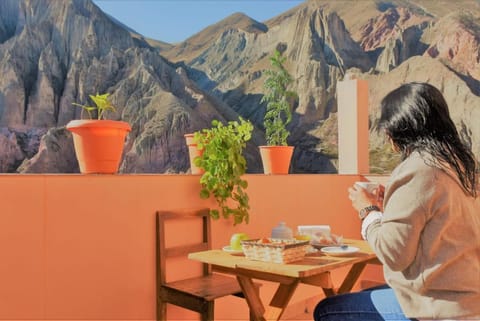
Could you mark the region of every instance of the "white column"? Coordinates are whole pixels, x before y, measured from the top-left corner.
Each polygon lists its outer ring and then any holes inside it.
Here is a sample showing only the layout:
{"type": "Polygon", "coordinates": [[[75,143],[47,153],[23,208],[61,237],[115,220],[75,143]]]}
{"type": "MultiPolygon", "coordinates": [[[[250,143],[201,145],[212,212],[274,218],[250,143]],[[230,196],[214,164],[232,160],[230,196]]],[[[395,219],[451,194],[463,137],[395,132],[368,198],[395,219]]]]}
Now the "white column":
{"type": "Polygon", "coordinates": [[[337,82],[338,134],[338,153],[339,163],[338,174],[369,174],[369,140],[368,117],[368,84],[366,80],[354,79],[350,79],[337,82]]]}

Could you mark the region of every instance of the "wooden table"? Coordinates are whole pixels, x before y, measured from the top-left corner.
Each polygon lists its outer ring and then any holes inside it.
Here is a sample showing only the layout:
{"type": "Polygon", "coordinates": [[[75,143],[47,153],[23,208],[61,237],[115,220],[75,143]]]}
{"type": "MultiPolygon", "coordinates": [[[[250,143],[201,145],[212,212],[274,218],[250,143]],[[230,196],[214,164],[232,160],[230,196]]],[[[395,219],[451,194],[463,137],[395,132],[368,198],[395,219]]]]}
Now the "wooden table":
{"type": "Polygon", "coordinates": [[[235,275],[244,293],[251,312],[255,319],[259,321],[270,320],[279,320],[286,308],[298,285],[302,283],[321,287],[327,296],[348,292],[351,290],[364,268],[368,264],[379,264],[376,256],[365,241],[346,239],[345,244],[361,248],[359,252],[342,257],[327,256],[320,252],[307,254],[302,260],[286,264],[272,263],[250,260],[241,255],[235,255],[219,250],[213,250],[193,253],[189,254],[189,258],[195,260],[211,264],[214,271],[235,275]],[[253,278],[278,283],[278,287],[269,305],[265,307],[260,298],[259,294],[254,285],[253,278]],[[330,271],[350,265],[350,269],[342,283],[338,288],[333,285],[330,271]]]}

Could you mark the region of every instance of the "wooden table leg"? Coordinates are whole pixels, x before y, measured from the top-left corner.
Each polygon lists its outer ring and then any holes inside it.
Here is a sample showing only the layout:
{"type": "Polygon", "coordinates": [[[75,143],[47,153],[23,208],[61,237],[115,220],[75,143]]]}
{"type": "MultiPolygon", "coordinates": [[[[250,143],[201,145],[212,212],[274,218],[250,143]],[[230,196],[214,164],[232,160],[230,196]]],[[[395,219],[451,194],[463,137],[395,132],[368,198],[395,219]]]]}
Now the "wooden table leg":
{"type": "Polygon", "coordinates": [[[334,285],[332,280],[330,271],[326,271],[326,272],[312,276],[307,277],[302,279],[302,282],[306,284],[313,285],[319,287],[321,287],[326,297],[328,297],[336,295],[337,293],[334,288],[334,285]]]}
{"type": "Polygon", "coordinates": [[[335,290],[332,288],[323,288],[322,286],[322,289],[326,297],[330,297],[335,295],[337,294],[335,290]]]}
{"type": "Polygon", "coordinates": [[[366,265],[366,264],[367,263],[363,262],[361,263],[357,263],[352,266],[337,292],[339,294],[350,292],[366,265]]]}
{"type": "Polygon", "coordinates": [[[257,321],[266,321],[265,316],[264,318],[265,309],[262,302],[261,302],[259,294],[251,278],[241,275],[237,275],[236,277],[244,294],[246,300],[249,307],[251,316],[257,321]]]}
{"type": "Polygon", "coordinates": [[[265,316],[267,320],[280,320],[280,319],[284,312],[299,283],[299,279],[298,281],[288,284],[280,284],[277,289],[266,311],[265,316]]]}
{"type": "Polygon", "coordinates": [[[237,279],[241,287],[253,318],[258,321],[264,321],[279,320],[284,312],[299,283],[299,280],[286,284],[279,284],[279,285],[269,305],[266,309],[261,301],[261,300],[258,292],[253,282],[252,278],[242,275],[236,275],[237,279]]]}

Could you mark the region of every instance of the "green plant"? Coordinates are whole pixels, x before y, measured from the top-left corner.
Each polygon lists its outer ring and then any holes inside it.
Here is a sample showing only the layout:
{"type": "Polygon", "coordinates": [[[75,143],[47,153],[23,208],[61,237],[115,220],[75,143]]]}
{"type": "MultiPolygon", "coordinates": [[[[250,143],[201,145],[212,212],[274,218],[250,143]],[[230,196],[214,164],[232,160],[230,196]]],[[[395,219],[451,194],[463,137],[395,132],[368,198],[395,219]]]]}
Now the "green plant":
{"type": "Polygon", "coordinates": [[[90,119],[95,119],[92,116],[96,110],[97,118],[95,118],[99,120],[103,119],[104,115],[107,111],[111,111],[115,112],[116,110],[112,103],[110,102],[108,93],[102,94],[97,94],[95,95],[89,95],[90,99],[94,102],[95,106],[82,105],[77,103],[71,103],[74,105],[82,108],[87,111],[90,119]]]}
{"type": "Polygon", "coordinates": [[[201,199],[206,199],[213,196],[219,207],[220,211],[216,209],[212,209],[210,213],[213,219],[218,219],[221,213],[224,218],[234,217],[234,225],[244,222],[248,223],[249,219],[249,199],[246,189],[248,185],[247,181],[241,178],[246,171],[246,158],[242,155],[247,143],[251,138],[251,133],[254,125],[240,117],[239,121],[230,121],[225,125],[217,120],[213,120],[211,128],[195,132],[194,137],[198,149],[203,150],[202,154],[194,159],[194,164],[199,167],[205,170],[200,179],[202,187],[200,194],[201,199]]]}
{"type": "Polygon", "coordinates": [[[273,69],[269,69],[265,71],[267,77],[264,83],[265,94],[262,98],[261,103],[267,102],[266,111],[264,118],[264,123],[266,134],[267,144],[271,146],[277,145],[286,146],[288,137],[290,133],[286,127],[291,122],[292,116],[292,101],[298,97],[297,93],[288,89],[289,85],[293,82],[293,78],[286,69],[284,65],[287,59],[277,49],[270,58],[270,62],[273,69]]]}

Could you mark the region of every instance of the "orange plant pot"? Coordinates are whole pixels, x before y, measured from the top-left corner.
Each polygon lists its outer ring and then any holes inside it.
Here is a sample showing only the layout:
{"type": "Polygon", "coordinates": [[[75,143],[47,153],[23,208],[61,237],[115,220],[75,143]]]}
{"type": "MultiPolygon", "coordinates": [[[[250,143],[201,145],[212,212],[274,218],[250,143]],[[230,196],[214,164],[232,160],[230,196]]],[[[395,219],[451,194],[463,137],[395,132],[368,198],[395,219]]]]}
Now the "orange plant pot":
{"type": "Polygon", "coordinates": [[[65,127],[72,132],[73,136],[75,150],[81,173],[88,174],[98,173],[101,174],[113,174],[118,172],[124,146],[126,134],[131,130],[130,124],[122,121],[102,120],[72,120],[65,127]]]}
{"type": "Polygon", "coordinates": [[[190,166],[191,170],[191,174],[203,174],[205,169],[197,167],[194,163],[194,159],[197,157],[202,155],[203,151],[198,149],[196,144],[193,139],[194,135],[195,134],[186,134],[184,135],[189,152],[190,166]]]}
{"type": "Polygon", "coordinates": [[[293,146],[259,146],[262,161],[265,174],[288,174],[292,155],[294,148],[293,146]]]}

